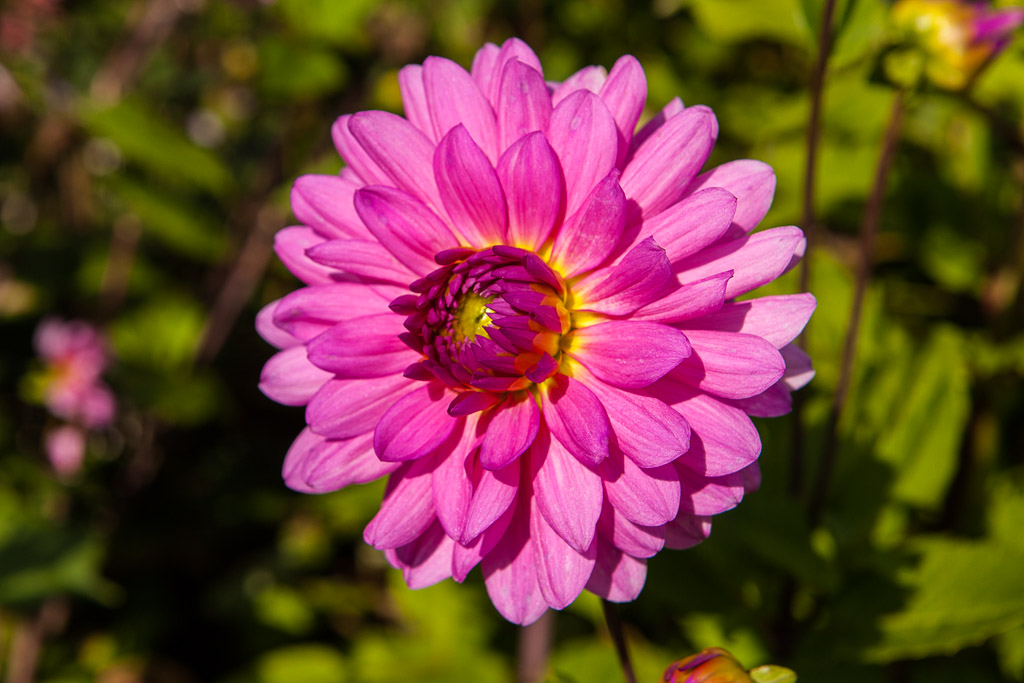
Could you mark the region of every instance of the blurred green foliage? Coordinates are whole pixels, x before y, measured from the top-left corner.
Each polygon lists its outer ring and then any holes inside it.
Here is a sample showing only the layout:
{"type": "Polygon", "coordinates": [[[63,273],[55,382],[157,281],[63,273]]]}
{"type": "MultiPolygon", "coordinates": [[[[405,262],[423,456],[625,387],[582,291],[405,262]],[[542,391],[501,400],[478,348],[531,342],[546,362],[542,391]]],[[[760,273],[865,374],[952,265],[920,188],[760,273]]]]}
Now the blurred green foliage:
{"type": "MultiPolygon", "coordinates": [[[[550,79],[633,52],[648,70],[650,115],[672,96],[714,107],[722,127],[712,164],[743,156],[768,161],[779,176],[775,202],[764,226],[800,223],[810,91],[823,3],[813,0],[660,0],[632,6],[621,0],[501,3],[492,0],[22,1],[0,7],[0,386],[0,671],[25,655],[20,638],[37,634],[43,650],[35,663],[40,681],[259,681],[513,681],[516,631],[491,608],[479,576],[413,592],[360,537],[383,492],[380,482],[317,498],[291,493],[279,481],[280,460],[302,425],[301,411],[274,405],[255,389],[261,365],[272,352],[251,329],[258,307],[294,288],[296,282],[268,253],[272,231],[289,224],[288,189],[296,175],[340,169],[328,130],[336,115],[367,108],[400,109],[396,69],[439,53],[467,64],[482,42],[520,35],[538,50],[550,79]],[[33,326],[50,312],[102,323],[118,357],[109,379],[121,402],[115,427],[90,437],[86,468],[72,480],[60,481],[48,470],[40,442],[49,418],[17,390],[31,363],[33,326]]],[[[839,428],[837,467],[821,521],[808,522],[807,501],[822,453],[853,292],[857,231],[894,92],[878,66],[888,38],[884,0],[839,0],[825,92],[809,285],[820,304],[805,339],[818,373],[802,399],[802,490],[793,495],[793,418],[762,422],[764,485],[736,510],[718,518],[710,541],[692,550],[658,555],[640,600],[623,608],[641,680],[652,681],[675,659],[709,646],[729,647],[748,667],[775,661],[799,672],[801,681],[1024,681],[1024,299],[1021,288],[1024,265],[1024,40],[1015,42],[966,93],[911,93],[876,247],[850,397],[839,428]]],[[[551,681],[621,681],[597,600],[587,593],[558,617],[550,669],[551,681]]],[[[796,270],[765,293],[796,292],[796,270]]]]}

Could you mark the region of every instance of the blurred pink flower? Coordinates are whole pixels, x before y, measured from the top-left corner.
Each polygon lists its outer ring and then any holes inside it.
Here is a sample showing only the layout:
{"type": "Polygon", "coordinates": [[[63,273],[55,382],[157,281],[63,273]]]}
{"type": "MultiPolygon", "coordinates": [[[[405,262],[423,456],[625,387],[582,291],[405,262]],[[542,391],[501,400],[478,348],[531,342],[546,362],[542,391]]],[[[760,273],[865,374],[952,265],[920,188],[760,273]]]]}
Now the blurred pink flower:
{"type": "Polygon", "coordinates": [[[65,424],[48,432],[45,438],[45,449],[49,460],[55,472],[62,478],[68,478],[74,475],[80,470],[84,460],[85,452],[86,433],[79,427],[69,424],[65,424]]]}
{"type": "Polygon", "coordinates": [[[48,409],[56,416],[91,429],[104,427],[111,421],[115,408],[115,400],[111,391],[101,380],[101,375],[109,363],[109,353],[101,335],[93,326],[81,321],[65,321],[49,318],[41,322],[35,333],[35,345],[37,353],[46,364],[43,387],[43,399],[48,409]]]}
{"type": "Polygon", "coordinates": [[[808,358],[792,343],[816,305],[810,294],[734,300],[781,275],[803,254],[804,237],[794,226],[749,234],[769,209],[776,181],[770,166],[751,160],[729,162],[699,175],[718,134],[712,110],[675,100],[636,132],[647,94],[644,72],[635,57],[622,57],[610,71],[589,66],[559,84],[546,83],[538,58],[526,44],[515,39],[479,50],[470,72],[439,56],[401,70],[399,77],[407,118],[375,110],[340,117],[332,129],[335,143],[348,166],[337,176],[301,176],[292,190],[292,208],[303,225],[278,232],[275,251],[306,286],[265,307],[256,322],[263,337],[282,350],[264,366],[260,387],[283,405],[305,405],[307,425],[287,454],[283,477],[296,490],[317,494],[390,475],[380,510],[363,534],[417,588],[451,577],[460,582],[479,563],[491,598],[504,617],[523,625],[571,603],[584,588],[612,601],[632,601],[644,585],[647,559],[666,547],[689,548],[708,536],[711,516],[729,509],[759,484],[760,439],[748,415],[775,416],[790,410],[790,393],[813,375],[808,358]]]}

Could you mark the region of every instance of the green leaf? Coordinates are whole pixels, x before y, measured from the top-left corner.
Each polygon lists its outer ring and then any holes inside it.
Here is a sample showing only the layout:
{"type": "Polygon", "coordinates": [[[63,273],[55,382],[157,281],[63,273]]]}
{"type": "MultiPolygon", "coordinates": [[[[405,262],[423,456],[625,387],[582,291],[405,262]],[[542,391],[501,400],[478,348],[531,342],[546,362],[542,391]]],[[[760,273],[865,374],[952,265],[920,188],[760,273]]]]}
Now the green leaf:
{"type": "Polygon", "coordinates": [[[101,577],[100,568],[104,555],[104,547],[99,538],[84,530],[59,527],[45,524],[21,527],[18,534],[8,539],[0,548],[0,604],[11,604],[31,602],[56,594],[76,593],[109,604],[118,597],[118,588],[101,577]]]}
{"type": "Polygon", "coordinates": [[[139,309],[121,316],[111,326],[110,335],[117,357],[122,361],[164,372],[180,369],[190,364],[205,320],[203,309],[197,304],[179,295],[169,295],[162,297],[153,297],[139,309]]]}
{"type": "Polygon", "coordinates": [[[796,673],[791,670],[784,667],[773,665],[764,665],[753,669],[749,672],[754,683],[796,683],[797,679],[796,673]]]}
{"type": "Polygon", "coordinates": [[[301,644],[276,649],[263,656],[257,664],[257,683],[292,683],[299,681],[306,683],[343,683],[349,679],[345,658],[334,648],[318,644],[301,644]]]}
{"type": "Polygon", "coordinates": [[[379,5],[379,0],[347,0],[341,3],[334,0],[280,0],[276,5],[276,9],[292,29],[306,37],[314,38],[347,48],[362,47],[367,43],[368,34],[365,25],[374,9],[379,5]]]}
{"type": "MultiPolygon", "coordinates": [[[[311,99],[342,88],[348,77],[344,62],[332,51],[301,43],[293,43],[275,38],[267,38],[259,43],[258,50],[260,65],[260,87],[268,95],[286,100],[297,99],[311,99]]],[[[340,6],[347,3],[336,3],[340,6]]]]}
{"type": "Polygon", "coordinates": [[[799,0],[689,0],[688,5],[692,10],[699,26],[714,38],[727,42],[740,42],[758,39],[768,39],[808,48],[812,43],[812,32],[807,23],[799,0]]]}

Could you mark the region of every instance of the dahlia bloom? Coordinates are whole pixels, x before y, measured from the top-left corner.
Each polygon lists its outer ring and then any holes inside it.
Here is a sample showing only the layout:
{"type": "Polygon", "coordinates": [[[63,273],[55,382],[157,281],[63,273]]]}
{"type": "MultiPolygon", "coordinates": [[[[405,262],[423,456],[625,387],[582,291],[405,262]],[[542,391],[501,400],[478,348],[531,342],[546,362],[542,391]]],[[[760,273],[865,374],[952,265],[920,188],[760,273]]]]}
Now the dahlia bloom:
{"type": "Polygon", "coordinates": [[[748,415],[775,416],[790,410],[790,393],[814,374],[805,355],[791,344],[816,306],[809,293],[736,302],[736,298],[778,277],[802,255],[805,238],[794,226],[749,234],[770,206],[776,180],[768,165],[738,160],[699,174],[714,144],[718,127],[710,109],[675,100],[637,131],[646,96],[645,75],[635,57],[622,57],[611,70],[588,66],[560,84],[546,82],[538,58],[526,44],[515,39],[478,51],[470,71],[436,56],[399,73],[406,118],[374,110],[340,117],[331,130],[346,167],[339,176],[300,176],[292,192],[292,208],[302,225],[277,234],[276,254],[306,286],[263,308],[256,322],[262,337],[282,350],[267,362],[259,384],[266,395],[284,405],[305,405],[307,426],[285,456],[284,479],[295,490],[317,494],[389,475],[383,503],[363,535],[418,589],[449,577],[461,582],[478,563],[494,606],[510,621],[525,624],[571,603],[585,588],[611,601],[630,601],[638,595],[646,577],[646,560],[663,549],[692,547],[708,536],[711,516],[734,507],[758,482],[759,436],[748,415]]]}

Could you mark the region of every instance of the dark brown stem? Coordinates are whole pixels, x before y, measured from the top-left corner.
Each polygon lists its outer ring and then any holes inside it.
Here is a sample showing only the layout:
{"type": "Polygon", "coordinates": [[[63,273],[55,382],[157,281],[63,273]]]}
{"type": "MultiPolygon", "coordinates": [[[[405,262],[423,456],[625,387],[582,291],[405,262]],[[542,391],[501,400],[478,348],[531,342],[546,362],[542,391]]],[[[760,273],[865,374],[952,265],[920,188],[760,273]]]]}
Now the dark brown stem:
{"type": "Polygon", "coordinates": [[[537,621],[521,629],[518,647],[518,662],[517,679],[518,683],[538,683],[544,680],[546,674],[554,628],[554,612],[548,609],[537,621]]]}
{"type": "Polygon", "coordinates": [[[838,443],[838,428],[849,390],[853,370],[864,299],[870,279],[875,236],[880,222],[888,178],[901,130],[905,96],[903,91],[898,91],[894,98],[871,193],[864,211],[860,228],[860,259],[856,275],[855,287],[849,322],[843,348],[839,375],[825,434],[825,442],[819,471],[809,510],[809,517],[812,527],[820,522],[837,455],[838,443]]]}
{"type": "Polygon", "coordinates": [[[626,683],[636,683],[637,680],[632,666],[623,625],[619,616],[617,606],[609,601],[602,599],[602,607],[607,626],[612,637],[626,683]]]}

